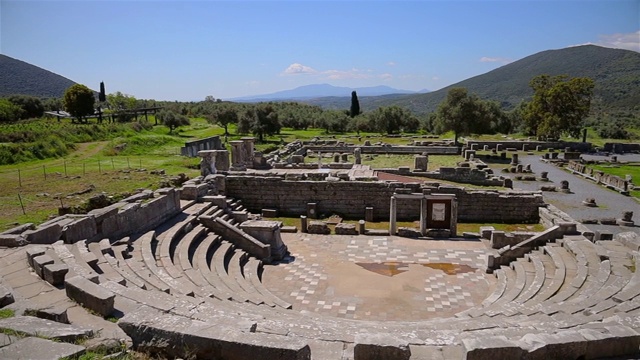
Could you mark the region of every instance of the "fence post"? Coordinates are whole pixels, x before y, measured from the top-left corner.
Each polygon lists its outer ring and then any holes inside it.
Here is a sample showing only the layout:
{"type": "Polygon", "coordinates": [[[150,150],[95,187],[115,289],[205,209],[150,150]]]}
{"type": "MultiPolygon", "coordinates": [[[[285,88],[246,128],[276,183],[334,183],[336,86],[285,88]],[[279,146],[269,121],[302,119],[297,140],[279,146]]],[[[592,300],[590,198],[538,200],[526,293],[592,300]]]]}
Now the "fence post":
{"type": "Polygon", "coordinates": [[[25,209],[23,203],[23,201],[22,201],[20,193],[18,191],[18,196],[20,204],[22,209],[23,215],[26,215],[25,209]]]}
{"type": "Polygon", "coordinates": [[[67,175],[67,170],[66,161],[67,160],[63,161],[64,168],[65,178],[67,175]]]}
{"type": "Polygon", "coordinates": [[[46,181],[47,177],[46,174],[46,170],[45,165],[43,165],[43,170],[44,178],[46,181]]]}

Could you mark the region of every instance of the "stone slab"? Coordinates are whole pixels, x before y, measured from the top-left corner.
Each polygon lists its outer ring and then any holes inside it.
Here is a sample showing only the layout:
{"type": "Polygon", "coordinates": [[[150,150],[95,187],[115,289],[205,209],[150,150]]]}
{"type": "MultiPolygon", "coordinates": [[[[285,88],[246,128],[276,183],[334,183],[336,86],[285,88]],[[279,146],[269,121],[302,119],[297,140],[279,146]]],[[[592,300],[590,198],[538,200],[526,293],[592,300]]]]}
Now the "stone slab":
{"type": "Polygon", "coordinates": [[[310,349],[308,344],[301,339],[261,333],[245,332],[226,326],[169,314],[164,314],[146,307],[142,307],[138,310],[123,317],[117,324],[132,338],[134,348],[140,351],[171,357],[182,357],[193,356],[197,358],[210,358],[235,360],[248,359],[261,359],[306,360],[310,359],[310,349]]]}
{"type": "Polygon", "coordinates": [[[58,223],[54,223],[47,226],[41,226],[34,230],[28,230],[23,233],[23,235],[29,243],[34,244],[51,244],[59,240],[62,234],[62,228],[58,223]]]}
{"type": "Polygon", "coordinates": [[[6,360],[22,360],[26,359],[39,360],[48,360],[69,359],[76,358],[85,353],[85,348],[78,345],[57,342],[36,337],[28,337],[19,340],[7,346],[0,348],[0,358],[6,360]]]}
{"type": "Polygon", "coordinates": [[[26,245],[28,242],[25,237],[20,234],[0,234],[0,246],[7,247],[17,247],[26,245]]]}
{"type": "Polygon", "coordinates": [[[520,359],[526,352],[515,342],[509,340],[504,336],[485,336],[487,337],[471,338],[466,338],[462,339],[463,351],[466,355],[465,359],[470,360],[485,360],[508,359],[520,359]]]}
{"type": "Polygon", "coordinates": [[[1,308],[10,304],[14,303],[15,301],[12,291],[9,287],[0,284],[0,308],[1,308]]]}
{"type": "Polygon", "coordinates": [[[41,255],[34,258],[33,259],[33,264],[34,270],[39,277],[43,278],[43,269],[45,265],[52,264],[54,263],[54,260],[48,255],[41,255]]]}
{"type": "Polygon", "coordinates": [[[93,330],[72,325],[59,323],[52,321],[30,316],[15,316],[17,317],[8,318],[0,320],[0,330],[11,330],[29,336],[36,336],[45,337],[49,339],[67,342],[74,342],[94,335],[93,330]]]}
{"type": "Polygon", "coordinates": [[[65,280],[65,288],[68,297],[76,301],[85,307],[103,316],[107,316],[114,312],[114,302],[115,294],[101,286],[98,285],[89,280],[79,276],[76,276],[69,279],[65,280]]]}
{"type": "Polygon", "coordinates": [[[408,342],[393,337],[388,334],[374,334],[362,333],[356,335],[355,339],[354,356],[354,360],[409,360],[411,356],[411,351],[408,342]]]}
{"type": "Polygon", "coordinates": [[[64,264],[48,264],[43,267],[43,279],[48,282],[52,285],[57,286],[64,284],[65,277],[69,270],[68,266],[64,264]]]}

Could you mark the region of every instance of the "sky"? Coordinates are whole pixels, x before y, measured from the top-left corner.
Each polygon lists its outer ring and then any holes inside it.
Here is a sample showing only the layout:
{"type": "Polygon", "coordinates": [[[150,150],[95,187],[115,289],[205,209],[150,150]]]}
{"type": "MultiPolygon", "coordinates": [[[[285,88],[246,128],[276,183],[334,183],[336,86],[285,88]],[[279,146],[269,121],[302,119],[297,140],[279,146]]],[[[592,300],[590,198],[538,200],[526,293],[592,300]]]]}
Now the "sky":
{"type": "Polygon", "coordinates": [[[210,96],[223,99],[271,93],[310,84],[328,84],[353,88],[383,85],[406,90],[436,90],[542,51],[589,44],[640,51],[640,0],[613,0],[499,1],[495,0],[351,1],[174,1],[152,0],[106,1],[102,0],[62,1],[0,0],[0,53],[43,68],[95,89],[104,81],[107,93],[119,91],[142,99],[198,101],[210,96]]]}

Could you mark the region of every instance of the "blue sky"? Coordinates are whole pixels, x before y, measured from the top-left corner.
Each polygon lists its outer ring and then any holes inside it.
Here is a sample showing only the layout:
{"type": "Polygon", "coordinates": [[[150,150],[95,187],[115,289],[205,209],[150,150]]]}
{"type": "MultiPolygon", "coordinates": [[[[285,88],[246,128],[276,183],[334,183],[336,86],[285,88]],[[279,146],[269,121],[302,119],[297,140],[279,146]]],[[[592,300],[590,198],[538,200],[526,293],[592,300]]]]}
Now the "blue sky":
{"type": "Polygon", "coordinates": [[[640,51],[640,0],[526,1],[288,1],[22,1],[0,0],[0,53],[37,65],[95,89],[104,81],[108,93],[119,91],[145,99],[172,100],[201,100],[208,95],[224,99],[248,95],[264,94],[308,84],[327,83],[338,86],[358,87],[384,85],[407,90],[438,89],[541,51],[583,44],[594,44],[640,51]]]}

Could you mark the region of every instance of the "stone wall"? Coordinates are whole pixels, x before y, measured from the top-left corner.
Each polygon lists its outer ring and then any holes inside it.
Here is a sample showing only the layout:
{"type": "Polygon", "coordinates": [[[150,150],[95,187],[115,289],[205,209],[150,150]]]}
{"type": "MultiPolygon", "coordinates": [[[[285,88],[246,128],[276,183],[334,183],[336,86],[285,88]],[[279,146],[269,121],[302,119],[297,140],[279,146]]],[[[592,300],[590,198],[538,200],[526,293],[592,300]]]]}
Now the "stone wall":
{"type": "Polygon", "coordinates": [[[553,149],[559,149],[563,150],[569,148],[573,151],[584,152],[588,152],[592,150],[592,143],[574,142],[560,142],[524,141],[506,140],[508,141],[471,141],[467,142],[467,147],[471,148],[473,144],[477,144],[477,148],[481,150],[483,149],[485,145],[490,149],[496,149],[498,144],[500,144],[502,150],[510,148],[514,148],[518,150],[522,150],[524,145],[527,150],[531,151],[535,150],[537,146],[540,146],[542,150],[553,149]]]}
{"type": "Polygon", "coordinates": [[[115,204],[102,208],[93,210],[85,215],[66,215],[57,217],[44,223],[33,229],[29,229],[18,235],[29,243],[36,244],[50,244],[63,239],[65,243],[74,243],[80,240],[97,241],[104,238],[117,239],[134,234],[151,230],[175,216],[181,210],[180,199],[180,192],[172,188],[166,188],[147,194],[143,197],[136,195],[115,204]]]}
{"type": "Polygon", "coordinates": [[[353,153],[355,148],[360,148],[363,155],[364,154],[420,154],[424,153],[431,154],[439,154],[456,155],[460,153],[460,149],[458,147],[450,146],[388,146],[376,145],[366,146],[346,145],[342,146],[334,145],[305,145],[306,151],[318,152],[349,153],[353,153]]]}
{"type": "Polygon", "coordinates": [[[640,143],[605,143],[603,149],[603,150],[607,152],[620,153],[640,153],[640,143]]]}
{"type": "Polygon", "coordinates": [[[192,141],[185,142],[185,146],[181,148],[181,156],[194,157],[198,156],[198,152],[202,150],[223,150],[225,149],[221,141],[219,136],[214,136],[206,138],[192,141]]]}
{"type": "MultiPolygon", "coordinates": [[[[263,208],[276,209],[283,216],[294,216],[307,215],[307,203],[317,203],[317,213],[329,215],[335,213],[351,219],[364,219],[366,207],[374,207],[374,221],[384,221],[389,219],[390,198],[397,188],[410,188],[412,192],[422,192],[424,188],[432,193],[455,194],[458,201],[458,220],[464,222],[538,223],[539,217],[538,207],[544,205],[541,192],[487,191],[470,191],[463,188],[442,186],[436,188],[423,186],[419,183],[409,183],[353,181],[288,181],[278,177],[242,176],[227,176],[225,187],[227,196],[242,200],[243,205],[252,212],[259,213],[263,208]]],[[[399,201],[397,215],[398,220],[418,220],[420,212],[420,201],[399,201]]]]}
{"type": "Polygon", "coordinates": [[[449,181],[460,183],[471,184],[485,186],[504,186],[504,179],[498,176],[495,176],[484,170],[468,167],[442,167],[435,171],[411,171],[405,168],[394,168],[377,169],[377,171],[412,177],[422,177],[430,179],[449,181]]]}
{"type": "Polygon", "coordinates": [[[604,173],[604,172],[591,168],[586,165],[576,161],[569,161],[567,167],[570,171],[579,173],[585,177],[597,182],[599,184],[603,184],[608,187],[612,188],[622,193],[628,194],[629,186],[629,181],[626,180],[614,175],[604,173]]]}

